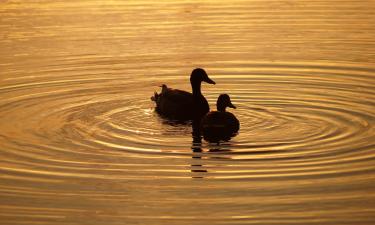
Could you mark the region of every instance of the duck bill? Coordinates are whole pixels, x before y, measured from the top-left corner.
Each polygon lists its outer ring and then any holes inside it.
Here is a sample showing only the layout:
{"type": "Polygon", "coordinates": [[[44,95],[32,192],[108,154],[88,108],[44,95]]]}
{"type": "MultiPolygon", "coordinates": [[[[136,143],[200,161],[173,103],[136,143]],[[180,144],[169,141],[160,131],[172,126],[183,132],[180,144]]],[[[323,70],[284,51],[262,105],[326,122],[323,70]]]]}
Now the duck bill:
{"type": "Polygon", "coordinates": [[[210,84],[216,84],[214,81],[207,77],[207,79],[203,80],[206,82],[210,84]]]}
{"type": "Polygon", "coordinates": [[[231,103],[227,106],[234,109],[236,109],[236,106],[231,103]]]}

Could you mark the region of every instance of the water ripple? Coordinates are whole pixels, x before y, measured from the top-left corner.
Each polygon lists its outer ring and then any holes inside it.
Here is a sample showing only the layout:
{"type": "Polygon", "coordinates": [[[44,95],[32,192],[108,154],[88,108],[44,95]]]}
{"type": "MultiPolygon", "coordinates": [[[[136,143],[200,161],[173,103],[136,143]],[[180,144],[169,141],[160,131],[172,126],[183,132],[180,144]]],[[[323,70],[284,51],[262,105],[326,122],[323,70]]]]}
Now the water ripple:
{"type": "MultiPolygon", "coordinates": [[[[228,62],[210,73],[218,84],[214,87],[204,87],[204,92],[210,103],[214,103],[219,94],[225,92],[229,93],[238,107],[234,112],[241,122],[240,134],[228,142],[218,146],[204,142],[198,146],[192,146],[191,128],[189,124],[172,124],[158,116],[154,111],[154,106],[149,97],[157,87],[156,82],[148,81],[138,74],[126,78],[127,82],[117,82],[125,76],[116,75],[98,78],[90,76],[73,76],[69,79],[60,80],[56,78],[51,80],[42,74],[60,73],[55,70],[40,71],[41,76],[35,78],[33,82],[24,83],[23,78],[13,79],[10,84],[1,87],[1,93],[11,96],[1,100],[1,116],[3,126],[7,132],[1,132],[1,138],[6,149],[14,149],[6,153],[18,157],[31,157],[42,161],[38,165],[51,166],[53,175],[93,176],[93,173],[65,173],[71,166],[80,168],[86,164],[79,160],[80,156],[87,158],[97,155],[137,158],[175,158],[180,161],[192,157],[204,163],[218,163],[222,166],[221,161],[229,161],[278,162],[263,172],[258,164],[254,172],[236,165],[232,168],[224,168],[223,173],[218,169],[213,177],[222,178],[250,178],[286,176],[309,176],[331,174],[366,172],[374,169],[371,165],[374,157],[372,138],[374,133],[374,84],[371,79],[375,70],[371,68],[345,67],[325,65],[279,64],[228,62]],[[62,167],[64,174],[58,173],[59,163],[50,157],[55,154],[64,154],[70,165],[62,167]],[[202,151],[193,153],[191,147],[202,151]],[[20,151],[25,145],[29,150],[20,151]]],[[[174,86],[189,89],[186,79],[171,73],[167,80],[174,86]]],[[[184,177],[184,169],[176,169],[172,172],[153,170],[172,178],[184,177]]],[[[212,170],[208,167],[201,171],[212,170]]]]}

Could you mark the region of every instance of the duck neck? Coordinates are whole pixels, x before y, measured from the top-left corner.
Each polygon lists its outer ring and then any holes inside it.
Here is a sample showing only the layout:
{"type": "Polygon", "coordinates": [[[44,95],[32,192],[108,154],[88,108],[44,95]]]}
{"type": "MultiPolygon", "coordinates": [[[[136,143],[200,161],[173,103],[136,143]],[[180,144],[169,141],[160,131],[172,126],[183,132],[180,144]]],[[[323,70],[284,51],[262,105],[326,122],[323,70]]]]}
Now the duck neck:
{"type": "Polygon", "coordinates": [[[201,90],[201,82],[198,82],[190,84],[192,85],[192,90],[193,96],[200,96],[202,95],[201,90]]]}
{"type": "Polygon", "coordinates": [[[218,104],[217,107],[217,111],[221,112],[225,112],[226,110],[226,106],[225,106],[218,104]]]}

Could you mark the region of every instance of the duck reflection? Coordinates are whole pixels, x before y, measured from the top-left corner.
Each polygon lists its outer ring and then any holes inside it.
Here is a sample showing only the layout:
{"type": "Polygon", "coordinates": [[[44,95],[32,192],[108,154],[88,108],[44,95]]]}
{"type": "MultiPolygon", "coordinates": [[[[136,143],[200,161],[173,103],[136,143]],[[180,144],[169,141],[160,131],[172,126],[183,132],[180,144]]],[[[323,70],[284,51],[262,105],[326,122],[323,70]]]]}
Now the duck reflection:
{"type": "Polygon", "coordinates": [[[200,119],[195,119],[192,123],[192,140],[193,138],[192,147],[192,153],[193,151],[192,157],[194,164],[191,165],[191,170],[192,174],[196,174],[197,175],[192,175],[192,178],[204,178],[204,176],[202,176],[202,173],[207,173],[207,171],[202,165],[202,160],[201,162],[202,156],[202,139],[200,131],[200,119]]]}
{"type": "Polygon", "coordinates": [[[191,146],[192,152],[192,161],[191,166],[192,178],[203,178],[207,177],[207,173],[209,172],[205,167],[204,162],[209,162],[208,159],[220,159],[220,160],[232,158],[226,154],[220,154],[222,153],[231,152],[230,145],[229,143],[225,142],[225,144],[222,142],[211,143],[208,147],[208,150],[204,151],[202,144],[201,122],[201,120],[194,120],[192,124],[192,148],[191,146]],[[212,154],[206,154],[209,153],[214,153],[212,154]]]}

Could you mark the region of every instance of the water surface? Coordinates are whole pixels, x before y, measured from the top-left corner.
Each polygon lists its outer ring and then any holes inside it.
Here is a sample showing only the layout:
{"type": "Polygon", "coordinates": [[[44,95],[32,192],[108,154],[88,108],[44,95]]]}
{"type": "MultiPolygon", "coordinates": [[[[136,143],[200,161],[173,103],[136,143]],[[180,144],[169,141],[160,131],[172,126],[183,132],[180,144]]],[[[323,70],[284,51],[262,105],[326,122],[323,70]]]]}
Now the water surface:
{"type": "Polygon", "coordinates": [[[279,224],[375,224],[375,26],[375,3],[371,1],[256,1],[146,1],[15,1],[0,2],[0,224],[279,224]],[[150,96],[164,83],[175,88],[190,90],[189,77],[191,69],[203,67],[218,85],[203,84],[203,91],[213,110],[219,93],[229,93],[237,109],[231,110],[241,122],[240,133],[229,142],[218,145],[205,142],[193,144],[190,124],[174,124],[156,115],[150,96]]]}

